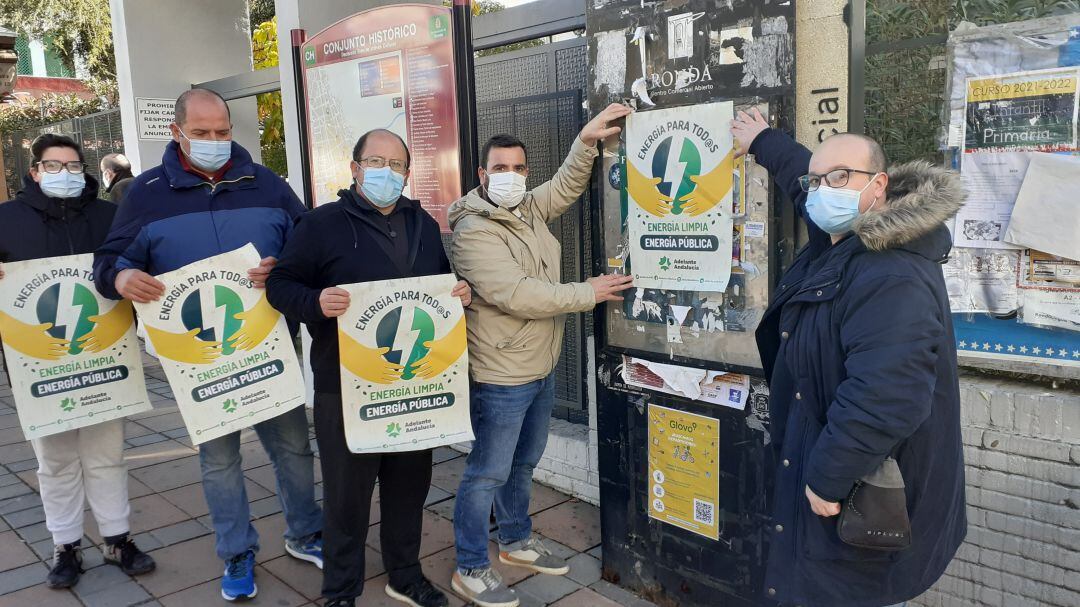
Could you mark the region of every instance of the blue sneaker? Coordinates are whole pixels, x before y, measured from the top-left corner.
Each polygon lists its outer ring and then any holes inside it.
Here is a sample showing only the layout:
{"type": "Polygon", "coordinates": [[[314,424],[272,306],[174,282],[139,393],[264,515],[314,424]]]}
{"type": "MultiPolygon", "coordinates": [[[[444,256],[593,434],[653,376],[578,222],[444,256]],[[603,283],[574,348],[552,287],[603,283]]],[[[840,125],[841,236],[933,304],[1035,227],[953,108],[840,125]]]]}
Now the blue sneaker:
{"type": "Polygon", "coordinates": [[[286,539],[285,547],[288,554],[295,558],[315,564],[320,570],[323,569],[323,545],[321,532],[317,532],[303,538],[295,539],[286,539]]]}
{"type": "Polygon", "coordinates": [[[253,551],[249,550],[226,562],[226,566],[221,584],[221,596],[228,601],[234,601],[254,598],[258,592],[254,579],[255,555],[253,551]]]}

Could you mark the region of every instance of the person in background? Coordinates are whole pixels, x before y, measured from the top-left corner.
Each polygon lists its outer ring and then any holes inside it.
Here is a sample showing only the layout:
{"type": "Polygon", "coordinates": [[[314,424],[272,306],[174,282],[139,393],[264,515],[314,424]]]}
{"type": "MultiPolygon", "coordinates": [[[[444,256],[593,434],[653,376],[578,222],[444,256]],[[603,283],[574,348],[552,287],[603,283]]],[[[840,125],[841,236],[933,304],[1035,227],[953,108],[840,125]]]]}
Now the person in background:
{"type": "Polygon", "coordinates": [[[610,123],[626,117],[633,110],[613,103],[589,122],[575,139],[569,155],[553,178],[530,191],[526,190],[527,152],[524,143],[510,135],[495,136],[483,146],[478,173],[482,185],[452,204],[448,212],[453,232],[452,254],[456,271],[473,287],[474,303],[466,311],[470,363],[472,428],[476,437],[458,490],[454,518],[457,566],[450,583],[455,592],[482,607],[514,607],[520,600],[488,562],[489,517],[494,502],[502,564],[554,575],[566,574],[570,567],[532,535],[532,522],[528,512],[533,472],[545,449],[554,401],[554,370],[560,354],[566,314],[591,310],[601,302],[623,300],[619,293],[632,286],[632,277],[617,275],[598,276],[581,283],[562,283],[560,245],[546,226],[568,210],[588,186],[599,140],[621,131],[610,123]]]}
{"type": "MultiPolygon", "coordinates": [[[[253,243],[263,257],[259,266],[248,271],[252,283],[261,288],[304,208],[288,185],[268,168],[254,163],[246,150],[233,140],[228,104],[216,93],[205,89],[192,89],[180,95],[175,104],[175,121],[171,126],[173,140],[166,146],[161,165],[139,175],[130,186],[103,245],[96,251],[94,269],[96,286],[106,297],[144,302],[157,301],[164,293],[164,284],[152,277],[253,243]]],[[[216,538],[216,554],[226,563],[220,593],[228,601],[256,596],[255,553],[259,549],[258,534],[251,522],[240,453],[240,431],[199,444],[203,488],[216,538]]],[[[314,456],[309,441],[305,407],[297,407],[253,426],[273,465],[285,520],[285,550],[290,556],[322,567],[322,513],[314,498],[314,456]]]]}
{"type": "Polygon", "coordinates": [[[123,201],[123,197],[134,178],[130,162],[123,154],[115,153],[110,153],[101,158],[99,169],[105,189],[112,202],[118,205],[123,201]]]}
{"type": "Polygon", "coordinates": [[[956,174],[920,161],[889,168],[879,143],[861,134],[834,134],[812,152],[769,125],[758,111],[740,112],[732,127],[739,154],[751,153],[793,202],[807,224],[810,238],[786,272],[755,334],[770,389],[770,430],[777,459],[771,543],[766,574],[766,595],[786,605],[872,607],[900,604],[928,590],[944,572],[966,535],[966,522],[957,358],[948,297],[941,267],[950,252],[952,240],[945,224],[963,204],[963,192],[956,174]],[[899,552],[872,550],[843,543],[837,531],[837,515],[856,482],[877,470],[890,455],[896,460],[903,480],[910,523],[910,545],[899,552]]]}
{"type": "MultiPolygon", "coordinates": [[[[102,549],[106,563],[118,566],[128,575],[144,574],[156,568],[154,560],[138,548],[130,536],[127,472],[123,457],[124,419],[116,419],[31,440],[38,463],[37,472],[42,504],[54,546],[53,564],[46,581],[51,588],[68,588],[76,584],[82,572],[81,540],[84,535],[84,505],[87,500],[104,541],[102,549]]],[[[98,198],[98,182],[87,173],[82,150],[71,138],[45,133],[31,144],[32,161],[29,174],[23,177],[23,189],[8,203],[0,204],[0,240],[4,247],[3,263],[91,253],[104,241],[116,211],[116,206],[98,198]]],[[[16,321],[0,311],[0,332],[6,333],[16,321]]],[[[0,281],[4,274],[0,265],[0,281]]]]}
{"type": "MultiPolygon", "coordinates": [[[[387,130],[377,129],[362,135],[353,147],[350,165],[354,185],[339,192],[339,201],[322,205],[302,218],[267,281],[268,301],[288,318],[306,323],[312,336],[311,360],[315,386],[315,425],[323,472],[326,520],[323,592],[328,607],[351,607],[364,590],[366,541],[374,486],[379,483],[382,559],[389,578],[384,590],[392,599],[414,607],[445,607],[449,600],[423,575],[419,561],[424,503],[431,484],[432,450],[355,454],[349,450],[344,428],[340,371],[340,364],[381,365],[388,374],[400,374],[401,367],[339,333],[337,319],[350,307],[349,292],[336,285],[443,274],[451,272],[436,220],[415,201],[401,194],[409,176],[411,156],[402,138],[387,130]]],[[[467,307],[472,299],[468,285],[460,281],[452,292],[467,307]]]]}

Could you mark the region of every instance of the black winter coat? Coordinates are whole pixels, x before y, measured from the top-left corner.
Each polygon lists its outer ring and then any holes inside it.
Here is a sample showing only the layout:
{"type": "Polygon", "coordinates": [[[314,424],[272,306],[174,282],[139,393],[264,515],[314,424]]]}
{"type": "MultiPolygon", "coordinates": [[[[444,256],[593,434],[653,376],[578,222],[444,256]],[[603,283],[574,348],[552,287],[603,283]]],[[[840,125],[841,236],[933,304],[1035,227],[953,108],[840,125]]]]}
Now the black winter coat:
{"type": "MultiPolygon", "coordinates": [[[[771,543],[765,594],[785,604],[809,606],[880,607],[909,600],[926,591],[941,575],[965,537],[966,521],[957,360],[949,304],[941,267],[951,248],[951,237],[943,222],[955,214],[964,196],[955,175],[925,163],[912,163],[891,169],[886,208],[861,215],[853,226],[853,234],[833,245],[828,235],[808,221],[812,242],[802,249],[783,278],[756,334],[770,389],[770,431],[777,457],[771,543]],[[815,516],[804,493],[807,486],[827,501],[841,501],[859,478],[873,471],[891,453],[895,454],[905,481],[913,543],[905,551],[883,552],[855,548],[839,541],[835,517],[815,516]]],[[[804,197],[796,178],[808,172],[810,152],[782,132],[770,129],[757,136],[750,150],[806,217],[804,197]]]]}
{"type": "Polygon", "coordinates": [[[93,252],[105,239],[117,209],[114,204],[98,199],[98,182],[87,173],[85,188],[79,197],[71,199],[59,199],[46,196],[35,181],[28,176],[24,177],[23,186],[14,199],[0,205],[0,262],[12,262],[93,252]]]}

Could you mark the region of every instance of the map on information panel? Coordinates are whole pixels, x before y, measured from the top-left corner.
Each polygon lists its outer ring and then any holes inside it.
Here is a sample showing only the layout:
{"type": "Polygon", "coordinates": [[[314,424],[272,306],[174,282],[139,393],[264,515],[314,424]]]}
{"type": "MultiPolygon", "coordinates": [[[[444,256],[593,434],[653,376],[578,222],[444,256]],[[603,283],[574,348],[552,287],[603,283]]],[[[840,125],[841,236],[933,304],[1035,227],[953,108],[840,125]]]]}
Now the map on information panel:
{"type": "Polygon", "coordinates": [[[337,201],[339,190],[352,186],[350,164],[356,139],[372,129],[386,129],[402,137],[411,152],[410,172],[404,195],[417,200],[438,220],[444,232],[449,232],[445,208],[462,194],[459,167],[459,146],[450,9],[430,5],[406,4],[368,10],[337,22],[304,43],[303,56],[314,205],[337,201]]]}

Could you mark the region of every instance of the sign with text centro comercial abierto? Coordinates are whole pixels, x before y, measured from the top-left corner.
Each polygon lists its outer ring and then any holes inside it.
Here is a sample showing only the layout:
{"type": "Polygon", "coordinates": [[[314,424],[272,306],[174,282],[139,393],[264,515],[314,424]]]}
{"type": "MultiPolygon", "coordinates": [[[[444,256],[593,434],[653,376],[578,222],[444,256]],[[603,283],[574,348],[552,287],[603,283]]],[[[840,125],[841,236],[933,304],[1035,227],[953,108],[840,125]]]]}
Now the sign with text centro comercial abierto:
{"type": "Polygon", "coordinates": [[[336,201],[340,190],[352,186],[351,164],[353,147],[361,135],[373,129],[386,129],[402,137],[411,152],[410,175],[403,194],[420,202],[439,222],[443,232],[449,232],[446,213],[447,206],[461,196],[458,120],[450,8],[418,4],[399,4],[364,11],[333,24],[304,42],[302,53],[313,200],[315,205],[336,201]]]}
{"type": "Polygon", "coordinates": [[[625,189],[628,202],[627,230],[629,235],[630,264],[637,288],[722,292],[727,289],[732,267],[734,155],[730,126],[734,105],[728,101],[682,107],[636,112],[627,118],[625,189]]]}
{"type": "Polygon", "coordinates": [[[116,302],[102,297],[94,287],[92,271],[93,254],[85,254],[3,264],[5,277],[0,280],[0,339],[3,343],[7,369],[22,431],[28,440],[99,423],[149,410],[151,406],[147,394],[131,304],[125,301],[116,302]]]}
{"type": "Polygon", "coordinates": [[[473,439],[469,405],[467,340],[464,313],[459,299],[450,294],[458,280],[452,274],[342,285],[350,294],[350,307],[338,320],[338,330],[344,427],[348,446],[355,453],[390,452],[426,449],[473,439]]]}
{"type": "Polygon", "coordinates": [[[155,277],[165,284],[165,294],[157,301],[135,305],[150,340],[159,357],[193,444],[198,444],[251,426],[282,414],[304,402],[304,384],[301,370],[284,317],[267,303],[265,289],[256,289],[248,277],[248,270],[259,265],[260,255],[251,243],[239,249],[197,262],[155,277]]]}

